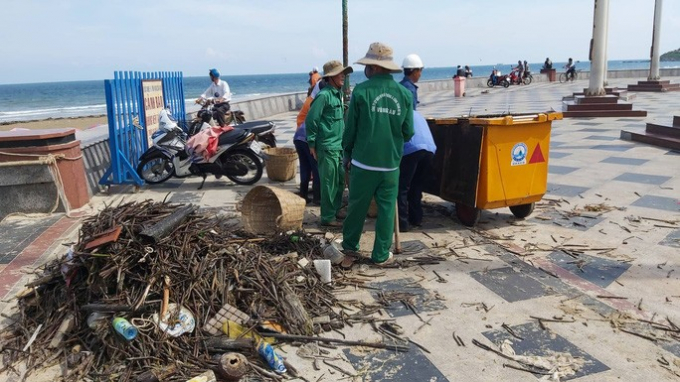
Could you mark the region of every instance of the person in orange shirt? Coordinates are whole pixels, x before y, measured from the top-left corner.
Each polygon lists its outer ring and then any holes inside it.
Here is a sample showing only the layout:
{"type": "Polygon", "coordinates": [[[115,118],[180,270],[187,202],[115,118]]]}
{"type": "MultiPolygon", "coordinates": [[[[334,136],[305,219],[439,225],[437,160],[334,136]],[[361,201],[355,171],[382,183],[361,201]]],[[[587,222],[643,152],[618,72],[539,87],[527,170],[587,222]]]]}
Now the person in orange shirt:
{"type": "MultiPolygon", "coordinates": [[[[309,111],[312,102],[316,94],[312,95],[311,89],[315,87],[316,82],[310,88],[309,95],[305,100],[296,120],[297,124],[297,129],[294,136],[294,145],[298,154],[300,169],[300,191],[299,195],[307,200],[309,192],[309,182],[311,177],[313,186],[312,205],[320,205],[320,178],[318,172],[318,166],[317,162],[311,154],[309,147],[306,140],[306,136],[305,119],[309,111]]],[[[319,81],[319,87],[322,88],[326,85],[324,81],[319,81]]]]}
{"type": "Polygon", "coordinates": [[[309,80],[310,88],[314,88],[314,87],[319,80],[321,79],[321,75],[319,74],[318,69],[317,67],[314,67],[312,71],[309,72],[310,79],[309,80]]]}

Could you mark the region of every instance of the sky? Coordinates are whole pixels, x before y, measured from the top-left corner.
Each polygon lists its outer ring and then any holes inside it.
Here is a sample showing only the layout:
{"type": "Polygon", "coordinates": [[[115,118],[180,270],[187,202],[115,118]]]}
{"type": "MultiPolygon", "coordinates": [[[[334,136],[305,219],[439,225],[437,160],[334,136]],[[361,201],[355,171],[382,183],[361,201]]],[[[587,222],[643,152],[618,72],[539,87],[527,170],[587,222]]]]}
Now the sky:
{"type": "MultiPolygon", "coordinates": [[[[301,73],[332,59],[342,59],[342,0],[162,0],[1,0],[2,16],[0,24],[0,84],[104,79],[112,78],[114,70],[182,71],[185,76],[205,75],[212,66],[229,75],[253,74],[301,73]]],[[[509,64],[521,59],[534,63],[543,62],[547,56],[556,62],[564,62],[568,57],[587,62],[593,22],[593,0],[513,0],[348,0],[349,42],[350,64],[363,57],[372,41],[384,42],[394,49],[395,61],[400,63],[407,54],[418,53],[427,67],[509,64]]],[[[608,59],[649,59],[655,0],[610,0],[608,47],[608,59]]],[[[661,53],[680,48],[680,0],[664,0],[661,30],[661,53]]]]}

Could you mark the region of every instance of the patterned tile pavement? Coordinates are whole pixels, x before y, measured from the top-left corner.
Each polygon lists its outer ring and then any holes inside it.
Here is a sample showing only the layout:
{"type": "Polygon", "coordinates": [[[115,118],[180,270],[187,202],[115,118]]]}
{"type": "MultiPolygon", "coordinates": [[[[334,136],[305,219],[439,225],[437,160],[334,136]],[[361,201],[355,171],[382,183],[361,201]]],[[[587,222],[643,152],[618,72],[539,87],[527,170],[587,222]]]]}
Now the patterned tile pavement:
{"type": "MultiPolygon", "coordinates": [[[[437,265],[375,272],[374,284],[385,290],[407,290],[410,286],[421,315],[409,314],[401,307],[390,313],[415,341],[427,349],[401,358],[387,352],[365,353],[348,350],[333,353],[346,360],[342,367],[350,370],[387,368],[373,374],[374,378],[401,381],[423,380],[413,376],[427,375],[426,381],[486,381],[490,380],[523,381],[535,379],[524,372],[502,367],[507,360],[471,345],[472,338],[497,350],[503,340],[511,340],[517,355],[539,356],[563,352],[584,358],[586,365],[567,379],[582,381],[670,381],[678,378],[656,361],[662,358],[680,364],[680,342],[639,320],[680,323],[680,185],[679,153],[618,139],[621,129],[643,128],[646,120],[667,119],[678,112],[676,95],[636,93],[633,107],[650,111],[647,118],[579,118],[554,121],[549,155],[548,192],[527,220],[517,220],[504,208],[482,212],[481,222],[473,229],[465,228],[449,216],[452,204],[426,195],[425,232],[403,233],[403,240],[421,240],[433,253],[446,256],[448,260],[437,265]],[[660,336],[655,342],[624,332],[621,328],[646,336],[660,336]],[[452,332],[466,344],[460,347],[452,340],[452,332]],[[437,301],[436,309],[424,308],[422,304],[437,301]],[[522,339],[510,335],[507,326],[522,339]]],[[[562,98],[588,86],[585,80],[571,84],[541,83],[505,89],[469,88],[465,98],[454,98],[449,90],[422,94],[419,110],[427,117],[450,117],[467,114],[521,113],[560,110],[562,98]]],[[[26,282],[21,267],[37,265],[53,254],[65,251],[61,243],[73,239],[77,221],[60,215],[54,221],[23,219],[36,228],[26,229],[25,240],[15,240],[0,233],[0,243],[10,241],[12,247],[1,254],[5,268],[0,268],[0,293],[5,299],[0,311],[9,310],[8,298],[26,282]]],[[[210,178],[202,191],[196,190],[201,180],[189,178],[143,189],[134,194],[127,188],[113,189],[110,196],[97,196],[92,203],[94,211],[105,202],[148,199],[195,203],[208,210],[238,214],[238,204],[249,188],[210,178]]],[[[280,145],[291,147],[296,112],[271,116],[278,124],[277,135],[280,145]]],[[[288,350],[289,360],[303,370],[309,380],[317,380],[328,368],[316,371],[288,350]]],[[[348,338],[375,340],[380,339],[368,326],[344,330],[348,338]]],[[[368,290],[344,290],[341,298],[375,301],[377,296],[368,290]]],[[[374,220],[368,219],[361,249],[370,251],[374,220]]],[[[308,208],[305,226],[314,229],[319,208],[308,208]]],[[[263,178],[262,182],[296,191],[296,182],[277,183],[263,178]]],[[[610,85],[623,87],[639,79],[613,79],[610,85]]],[[[17,233],[13,217],[0,225],[17,233]]]]}

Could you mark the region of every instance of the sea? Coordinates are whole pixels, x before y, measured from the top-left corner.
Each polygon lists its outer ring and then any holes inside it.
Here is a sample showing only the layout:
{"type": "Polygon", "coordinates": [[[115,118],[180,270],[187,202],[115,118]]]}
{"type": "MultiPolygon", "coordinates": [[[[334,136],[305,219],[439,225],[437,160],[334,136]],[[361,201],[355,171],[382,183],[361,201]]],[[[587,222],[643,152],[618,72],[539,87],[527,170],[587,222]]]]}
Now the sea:
{"type": "MultiPolygon", "coordinates": [[[[16,84],[0,84],[0,125],[12,122],[102,115],[106,114],[106,105],[104,84],[103,80],[16,84]]],[[[307,91],[308,73],[289,73],[283,74],[234,75],[223,74],[222,78],[228,82],[232,93],[232,102],[285,93],[307,91]]],[[[194,101],[210,84],[208,76],[184,77],[184,92],[189,111],[194,101]]],[[[450,79],[456,72],[456,67],[425,67],[420,81],[450,79]]],[[[649,69],[650,60],[613,60],[608,62],[608,70],[649,69]]],[[[500,63],[495,65],[470,65],[474,76],[488,76],[495,67],[505,73],[515,64],[500,63]]],[[[366,80],[362,71],[357,71],[349,77],[352,85],[366,80]]],[[[680,62],[660,62],[660,68],[676,68],[680,66],[680,62]]],[[[591,62],[576,62],[577,70],[589,71],[591,62]]],[[[529,63],[532,72],[537,73],[543,65],[542,63],[529,63]]],[[[558,71],[567,63],[563,62],[553,62],[558,71]]],[[[364,67],[356,65],[355,69],[359,70],[364,67]]],[[[397,80],[401,80],[401,75],[396,75],[397,80]]]]}

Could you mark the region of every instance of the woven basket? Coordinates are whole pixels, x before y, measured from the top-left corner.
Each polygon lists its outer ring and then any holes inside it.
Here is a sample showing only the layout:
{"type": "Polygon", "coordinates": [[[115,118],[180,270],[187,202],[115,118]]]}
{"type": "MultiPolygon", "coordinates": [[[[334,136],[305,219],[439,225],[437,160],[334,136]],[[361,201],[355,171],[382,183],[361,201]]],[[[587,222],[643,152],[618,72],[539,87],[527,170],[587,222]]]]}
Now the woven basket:
{"type": "Polygon", "coordinates": [[[278,147],[274,148],[268,148],[264,150],[267,156],[265,164],[267,175],[270,180],[284,182],[292,179],[296,176],[296,172],[298,156],[296,150],[293,148],[278,147]]]}
{"type": "Polygon", "coordinates": [[[279,188],[268,186],[260,185],[255,187],[244,197],[241,210],[245,229],[253,233],[268,233],[272,232],[293,230],[301,228],[303,220],[306,201],[302,198],[288,191],[279,188]]]}

